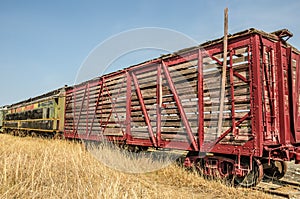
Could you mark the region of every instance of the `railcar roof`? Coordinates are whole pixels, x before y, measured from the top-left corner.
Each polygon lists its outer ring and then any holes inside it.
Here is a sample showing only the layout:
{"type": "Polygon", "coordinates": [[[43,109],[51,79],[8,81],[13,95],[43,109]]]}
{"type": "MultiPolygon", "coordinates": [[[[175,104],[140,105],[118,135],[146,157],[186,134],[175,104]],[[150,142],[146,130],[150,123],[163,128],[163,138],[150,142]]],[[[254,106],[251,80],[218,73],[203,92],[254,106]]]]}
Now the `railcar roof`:
{"type": "MultiPolygon", "coordinates": [[[[300,54],[300,51],[296,48],[288,43],[284,39],[285,36],[289,38],[286,39],[288,39],[294,35],[287,29],[283,29],[275,31],[271,33],[264,32],[264,31],[253,28],[249,28],[251,29],[244,30],[233,34],[229,34],[228,36],[228,40],[231,40],[236,38],[245,36],[253,34],[258,34],[270,40],[275,42],[281,40],[282,40],[284,45],[291,47],[295,53],[300,54]]],[[[223,42],[223,37],[214,40],[208,41],[197,46],[186,48],[170,54],[163,55],[158,59],[164,59],[181,54],[201,48],[206,48],[223,42]]]]}
{"type": "Polygon", "coordinates": [[[18,107],[20,105],[24,106],[23,105],[32,103],[44,100],[51,97],[58,96],[60,92],[60,91],[65,87],[59,88],[46,93],[35,97],[24,100],[10,105],[5,106],[8,108],[18,107]]]}

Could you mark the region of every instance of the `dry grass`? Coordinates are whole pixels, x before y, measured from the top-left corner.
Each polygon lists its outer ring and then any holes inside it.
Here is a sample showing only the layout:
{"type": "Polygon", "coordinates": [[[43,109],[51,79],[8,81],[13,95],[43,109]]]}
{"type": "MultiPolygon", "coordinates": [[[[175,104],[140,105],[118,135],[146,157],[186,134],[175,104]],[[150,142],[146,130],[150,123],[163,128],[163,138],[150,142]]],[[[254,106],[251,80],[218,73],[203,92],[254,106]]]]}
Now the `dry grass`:
{"type": "MultiPolygon", "coordinates": [[[[92,155],[83,148],[81,144],[60,140],[48,140],[28,137],[22,138],[0,134],[0,197],[5,198],[112,198],[215,198],[269,198],[264,194],[251,190],[228,187],[219,182],[206,180],[194,173],[188,172],[178,166],[172,165],[162,169],[150,173],[138,174],[131,174],[118,171],[105,166],[92,155]]],[[[158,163],[154,161],[136,161],[136,167],[158,163]]],[[[123,158],[119,155],[115,156],[110,152],[110,158],[117,159],[123,158]]],[[[124,157],[121,161],[130,161],[130,158],[124,157]]],[[[105,150],[101,153],[108,153],[105,150]]],[[[131,166],[133,164],[124,164],[131,166]]]]}

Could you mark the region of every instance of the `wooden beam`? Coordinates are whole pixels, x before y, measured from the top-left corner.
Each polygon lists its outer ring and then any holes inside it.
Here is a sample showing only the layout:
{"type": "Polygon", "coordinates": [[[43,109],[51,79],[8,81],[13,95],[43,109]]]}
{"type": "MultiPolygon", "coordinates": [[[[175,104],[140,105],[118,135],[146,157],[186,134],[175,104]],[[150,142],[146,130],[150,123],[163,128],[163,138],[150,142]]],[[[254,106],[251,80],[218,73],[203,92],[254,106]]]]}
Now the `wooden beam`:
{"type": "Polygon", "coordinates": [[[224,30],[223,49],[223,58],[222,77],[221,88],[220,105],[218,121],[218,125],[217,134],[218,138],[221,135],[222,127],[223,114],[224,104],[225,88],[226,82],[226,78],[227,60],[227,51],[228,41],[227,43],[228,37],[228,8],[225,8],[224,11],[224,30]]]}

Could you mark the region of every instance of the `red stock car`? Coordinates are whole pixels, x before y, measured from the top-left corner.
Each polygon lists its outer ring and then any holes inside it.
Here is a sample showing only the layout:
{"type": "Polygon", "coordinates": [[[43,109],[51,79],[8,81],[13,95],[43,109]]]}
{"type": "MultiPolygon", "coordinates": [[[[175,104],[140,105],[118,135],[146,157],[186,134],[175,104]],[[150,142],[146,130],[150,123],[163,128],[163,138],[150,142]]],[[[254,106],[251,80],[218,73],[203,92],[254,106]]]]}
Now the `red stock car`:
{"type": "Polygon", "coordinates": [[[221,133],[217,133],[220,101],[220,88],[223,60],[223,38],[207,42],[199,46],[189,48],[120,70],[65,89],[65,106],[60,106],[65,110],[65,114],[58,119],[64,121],[64,137],[98,141],[107,140],[142,148],[175,149],[189,151],[184,163],[188,167],[196,167],[206,175],[217,175],[223,177],[233,178],[236,184],[244,186],[255,186],[264,176],[273,179],[278,179],[284,176],[287,168],[284,161],[295,160],[295,164],[300,162],[300,52],[295,48],[286,42],[293,34],[285,29],[272,33],[268,33],[254,29],[250,29],[229,36],[228,40],[227,73],[222,127],[221,133]]]}

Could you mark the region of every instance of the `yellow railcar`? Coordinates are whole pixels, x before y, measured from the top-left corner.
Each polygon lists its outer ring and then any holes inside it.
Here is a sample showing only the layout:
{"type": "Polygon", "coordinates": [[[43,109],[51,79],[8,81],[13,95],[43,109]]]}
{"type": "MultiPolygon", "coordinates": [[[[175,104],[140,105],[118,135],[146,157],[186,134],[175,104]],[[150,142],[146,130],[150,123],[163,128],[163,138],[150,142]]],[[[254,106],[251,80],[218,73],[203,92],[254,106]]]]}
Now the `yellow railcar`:
{"type": "Polygon", "coordinates": [[[65,96],[65,88],[61,88],[45,94],[14,104],[8,106],[2,110],[2,130],[6,133],[10,133],[16,135],[34,135],[36,134],[52,136],[57,135],[63,135],[64,125],[64,118],[65,96]]]}

